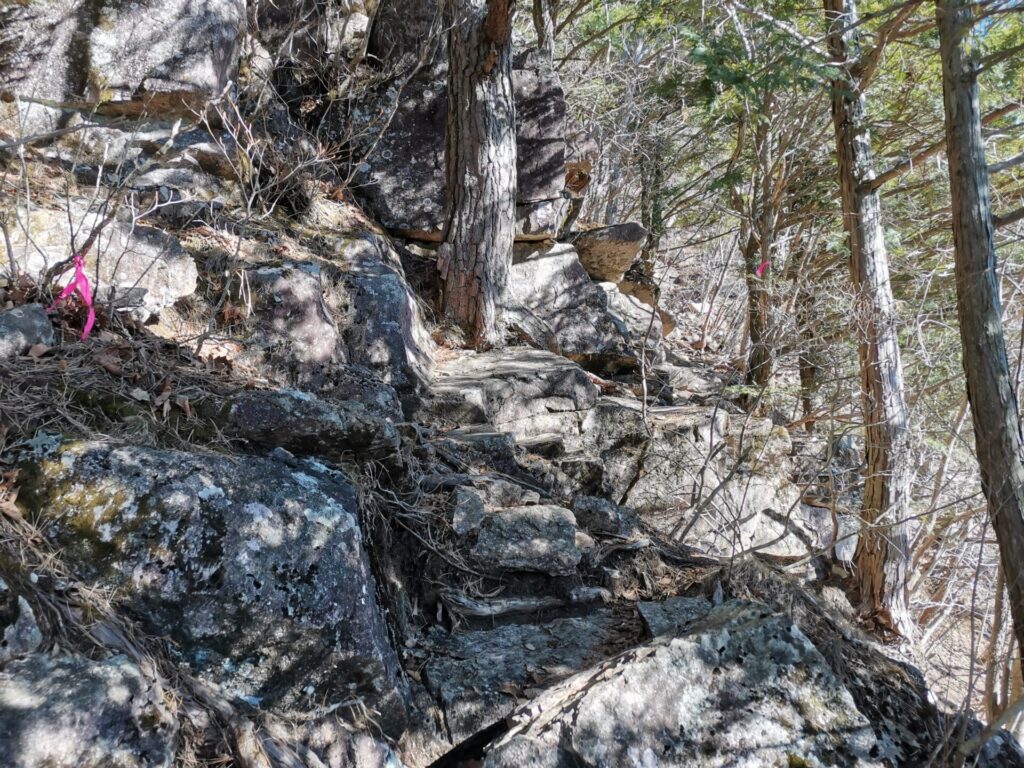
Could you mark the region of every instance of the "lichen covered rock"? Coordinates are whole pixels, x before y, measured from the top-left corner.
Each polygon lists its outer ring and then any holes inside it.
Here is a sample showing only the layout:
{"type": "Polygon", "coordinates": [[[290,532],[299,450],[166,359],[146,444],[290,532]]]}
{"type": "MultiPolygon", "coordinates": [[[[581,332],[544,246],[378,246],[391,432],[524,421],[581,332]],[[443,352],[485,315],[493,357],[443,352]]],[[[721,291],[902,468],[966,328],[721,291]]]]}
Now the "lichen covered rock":
{"type": "Polygon", "coordinates": [[[791,621],[756,603],[731,602],[718,607],[681,634],[662,637],[580,673],[540,695],[513,715],[513,729],[487,754],[485,768],[520,768],[523,764],[599,768],[627,765],[690,768],[708,768],[813,765],[881,768],[883,757],[868,722],[819,652],[791,621]]]}
{"type": "Polygon", "coordinates": [[[355,697],[378,709],[383,728],[400,731],[404,716],[403,693],[358,525],[354,490],[342,475],[311,464],[296,468],[270,460],[238,457],[228,458],[128,446],[82,443],[66,445],[55,455],[27,469],[18,502],[28,507],[83,580],[118,589],[149,631],[172,639],[182,658],[196,673],[271,711],[287,713],[355,697]]]}
{"type": "Polygon", "coordinates": [[[35,654],[23,659],[13,661],[0,668],[0,753],[7,768],[171,768],[179,726],[162,695],[142,674],[136,665],[123,656],[97,662],[78,657],[35,654]]]}

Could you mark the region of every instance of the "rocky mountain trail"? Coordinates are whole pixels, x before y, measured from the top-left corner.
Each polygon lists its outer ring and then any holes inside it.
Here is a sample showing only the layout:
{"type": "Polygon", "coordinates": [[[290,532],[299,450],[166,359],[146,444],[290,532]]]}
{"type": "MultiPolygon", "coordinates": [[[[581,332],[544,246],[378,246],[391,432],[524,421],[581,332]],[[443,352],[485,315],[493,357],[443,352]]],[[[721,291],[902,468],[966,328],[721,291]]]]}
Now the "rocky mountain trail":
{"type": "MultiPolygon", "coordinates": [[[[576,219],[587,182],[591,137],[574,133],[558,73],[534,52],[519,51],[513,67],[520,162],[505,344],[467,349],[440,317],[434,249],[444,227],[446,81],[438,58],[401,80],[398,65],[431,40],[432,2],[350,2],[309,20],[335,65],[366,86],[339,124],[341,95],[320,93],[311,74],[320,49],[291,46],[281,8],[246,9],[236,2],[81,5],[81,30],[46,0],[10,10],[15,55],[0,62],[4,93],[0,155],[0,195],[10,273],[0,283],[0,758],[13,768],[145,768],[238,765],[244,768],[380,768],[682,766],[916,766],[947,752],[950,733],[980,734],[980,723],[939,710],[914,665],[858,627],[844,587],[851,535],[845,524],[859,459],[745,405],[739,373],[705,345],[707,314],[665,301],[634,268],[650,234],[639,222],[591,226],[576,219]],[[88,334],[82,303],[54,301],[64,262],[83,249],[99,324],[88,334]],[[309,143],[314,121],[354,132],[329,159],[309,143]],[[121,42],[147,10],[168,30],[130,47],[121,42]],[[262,66],[283,94],[277,101],[246,89],[262,66]],[[43,133],[25,153],[14,129],[43,133]],[[41,39],[32,10],[51,21],[52,38],[41,39]]],[[[971,756],[977,766],[1024,766],[1024,751],[1005,733],[971,756]]]]}

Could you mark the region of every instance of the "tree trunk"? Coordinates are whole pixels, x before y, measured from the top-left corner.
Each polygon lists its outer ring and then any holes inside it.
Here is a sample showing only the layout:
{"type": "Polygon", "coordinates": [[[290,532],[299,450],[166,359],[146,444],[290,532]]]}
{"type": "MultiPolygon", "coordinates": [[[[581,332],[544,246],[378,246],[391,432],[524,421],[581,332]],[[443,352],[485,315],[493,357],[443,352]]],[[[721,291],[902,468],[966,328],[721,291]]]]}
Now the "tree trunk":
{"type": "Polygon", "coordinates": [[[801,292],[798,300],[797,321],[800,340],[798,359],[803,425],[806,432],[811,433],[815,431],[814,400],[820,385],[819,354],[813,326],[810,295],[801,292]]]}
{"type": "Polygon", "coordinates": [[[1009,368],[1003,332],[1000,291],[989,190],[989,182],[982,137],[976,62],[967,51],[974,21],[970,4],[964,0],[938,0],[936,10],[940,36],[947,147],[952,203],[955,268],[963,359],[982,485],[1000,552],[1018,651],[1024,651],[1024,469],[1021,458],[1022,439],[1017,400],[1009,368]]]}
{"type": "Polygon", "coordinates": [[[746,384],[757,389],[757,394],[750,396],[749,400],[754,403],[760,398],[771,382],[774,364],[770,322],[771,298],[767,280],[769,276],[766,270],[759,278],[757,272],[762,256],[762,242],[752,231],[743,249],[746,283],[748,291],[748,330],[750,341],[747,364],[746,384]]]}
{"type": "Polygon", "coordinates": [[[656,273],[656,266],[659,248],[666,229],[664,216],[665,174],[667,160],[662,142],[656,139],[644,142],[638,160],[640,187],[640,215],[641,223],[648,232],[637,263],[637,269],[642,283],[650,288],[653,299],[650,303],[654,304],[658,301],[660,290],[656,273]]]}
{"type": "Polygon", "coordinates": [[[441,305],[444,318],[464,329],[468,342],[476,346],[493,346],[501,341],[498,315],[506,293],[515,231],[516,162],[515,112],[511,74],[511,35],[514,0],[445,0],[449,30],[448,110],[446,149],[448,203],[442,244],[437,257],[441,281],[441,305]]]}
{"type": "Polygon", "coordinates": [[[549,61],[553,59],[559,0],[533,0],[533,21],[537,37],[538,50],[543,57],[549,61]]]}
{"type": "Polygon", "coordinates": [[[859,351],[866,449],[866,470],[862,508],[863,522],[856,555],[863,612],[907,637],[914,630],[907,603],[910,481],[908,415],[904,398],[902,369],[896,324],[897,315],[891,288],[879,197],[870,187],[875,174],[864,100],[857,74],[859,42],[855,0],[824,0],[830,54],[840,73],[832,85],[832,109],[836,138],[844,224],[848,235],[851,277],[856,293],[857,309],[855,317],[860,338],[859,351]]]}

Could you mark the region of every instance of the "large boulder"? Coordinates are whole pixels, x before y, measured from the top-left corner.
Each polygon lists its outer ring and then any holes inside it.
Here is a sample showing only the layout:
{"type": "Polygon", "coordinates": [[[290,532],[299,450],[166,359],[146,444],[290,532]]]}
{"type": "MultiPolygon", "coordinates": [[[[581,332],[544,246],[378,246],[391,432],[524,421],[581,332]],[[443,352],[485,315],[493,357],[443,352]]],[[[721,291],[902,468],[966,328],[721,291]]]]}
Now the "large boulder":
{"type": "Polygon", "coordinates": [[[145,678],[138,667],[122,655],[100,662],[78,657],[34,654],[22,659],[13,661],[0,668],[0,750],[7,768],[169,768],[173,765],[178,731],[178,726],[161,691],[145,678]]]}
{"type": "Polygon", "coordinates": [[[64,445],[53,457],[26,465],[18,501],[43,526],[81,580],[116,589],[149,632],[168,637],[193,672],[266,709],[283,714],[311,711],[323,703],[355,698],[378,710],[380,726],[394,735],[405,725],[404,691],[394,650],[390,645],[358,523],[354,489],[341,474],[312,463],[296,467],[265,459],[202,455],[129,446],[81,443],[64,445]]]}
{"type": "Polygon", "coordinates": [[[344,336],[351,362],[367,366],[378,373],[382,380],[400,390],[415,390],[425,386],[432,376],[434,343],[426,327],[418,299],[408,283],[399,257],[386,238],[368,234],[342,242],[337,258],[344,266],[344,280],[349,298],[349,321],[344,326],[344,336]]]}
{"type": "Polygon", "coordinates": [[[573,245],[557,244],[550,248],[532,248],[524,244],[517,246],[510,275],[511,305],[505,311],[509,319],[537,345],[545,347],[589,368],[615,371],[636,365],[636,352],[627,336],[628,328],[619,315],[610,309],[607,293],[592,282],[581,264],[573,245]]]}
{"type": "MultiPolygon", "coordinates": [[[[155,314],[196,290],[198,274],[195,263],[176,238],[156,228],[138,223],[125,216],[117,216],[107,224],[86,257],[87,274],[94,282],[93,289],[98,302],[111,302],[114,307],[133,310],[145,317],[155,314]]],[[[74,252],[73,245],[80,247],[87,237],[105,220],[106,214],[99,206],[72,199],[67,210],[34,207],[17,209],[17,225],[10,228],[15,263],[19,270],[37,279],[56,264],[69,259],[74,252]]]]}
{"type": "Polygon", "coordinates": [[[419,58],[424,45],[431,41],[431,49],[427,53],[427,62],[433,61],[434,54],[444,54],[443,25],[437,23],[437,35],[432,41],[429,34],[436,22],[440,22],[440,6],[437,0],[379,0],[370,37],[369,52],[379,62],[393,64],[410,64],[419,58]]]}
{"type": "Polygon", "coordinates": [[[664,636],[585,671],[548,690],[512,715],[513,729],[488,751],[484,768],[519,768],[524,765],[593,768],[628,765],[691,768],[818,765],[881,768],[884,757],[869,723],[820,653],[790,619],[755,603],[730,602],[715,609],[680,634],[664,636]]]}
{"type": "Polygon", "coordinates": [[[729,417],[724,411],[692,406],[650,407],[645,414],[639,401],[618,397],[603,397],[589,413],[582,425],[588,451],[601,458],[603,472],[603,490],[611,498],[645,513],[680,513],[692,504],[701,492],[708,493],[715,486],[710,478],[718,474],[722,444],[729,417]]]}
{"type": "Polygon", "coordinates": [[[702,405],[652,406],[645,413],[638,401],[620,397],[602,397],[588,413],[582,425],[586,451],[600,458],[601,489],[604,494],[641,513],[649,524],[666,534],[683,535],[686,543],[714,555],[731,556],[750,551],[781,556],[803,556],[829,544],[826,534],[832,528],[817,511],[801,503],[800,488],[789,479],[788,462],[781,458],[788,444],[771,426],[757,421],[747,429],[748,439],[741,440],[746,421],[730,418],[725,409],[702,405]]]}
{"type": "Polygon", "coordinates": [[[573,241],[579,253],[583,266],[595,281],[621,283],[626,272],[639,255],[648,235],[647,230],[638,223],[628,222],[589,230],[577,233],[573,237],[573,241]]]}
{"type": "Polygon", "coordinates": [[[517,140],[517,199],[520,204],[561,199],[565,187],[566,171],[566,105],[564,92],[558,75],[552,66],[534,53],[530,52],[516,57],[513,72],[513,92],[516,108],[517,140]]]}
{"type": "Polygon", "coordinates": [[[597,284],[605,295],[609,312],[626,331],[628,342],[637,350],[646,349],[646,363],[648,367],[663,362],[665,354],[662,349],[663,327],[661,316],[654,307],[634,297],[623,293],[612,283],[605,282],[597,284]]]}
{"type": "Polygon", "coordinates": [[[400,260],[385,239],[371,233],[334,238],[326,249],[330,261],[314,258],[258,267],[248,273],[253,309],[244,338],[245,356],[251,365],[277,373],[275,380],[305,389],[348,390],[345,373],[354,365],[367,369],[383,384],[404,391],[422,389],[430,378],[434,344],[426,328],[418,300],[406,280],[400,260]]]}
{"type": "MultiPolygon", "coordinates": [[[[444,79],[414,78],[400,91],[394,87],[382,96],[389,116],[385,129],[362,164],[359,192],[365,197],[375,218],[389,230],[413,239],[440,241],[446,202],[445,177],[445,131],[447,115],[447,88],[444,79]]],[[[517,204],[517,234],[524,239],[544,239],[556,236],[569,209],[562,195],[565,177],[565,97],[557,74],[547,65],[533,58],[518,57],[512,80],[517,112],[518,183],[517,204]]],[[[376,109],[366,108],[367,130],[371,137],[375,126],[376,109]]]]}
{"type": "Polygon", "coordinates": [[[44,0],[40,2],[7,5],[3,11],[5,54],[0,63],[0,92],[15,99],[11,106],[4,105],[6,119],[16,118],[21,122],[16,128],[32,133],[64,127],[69,113],[55,105],[64,105],[116,114],[189,114],[223,91],[235,77],[241,37],[245,27],[245,3],[240,0],[176,0],[124,3],[105,0],[44,0]]]}

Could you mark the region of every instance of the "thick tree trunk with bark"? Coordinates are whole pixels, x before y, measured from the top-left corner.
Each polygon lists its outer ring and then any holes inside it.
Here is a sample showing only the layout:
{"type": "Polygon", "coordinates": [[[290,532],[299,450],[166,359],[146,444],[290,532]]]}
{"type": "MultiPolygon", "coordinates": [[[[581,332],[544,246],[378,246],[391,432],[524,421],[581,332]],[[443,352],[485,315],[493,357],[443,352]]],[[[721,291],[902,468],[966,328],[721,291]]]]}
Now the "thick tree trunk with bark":
{"type": "Polygon", "coordinates": [[[506,292],[515,233],[516,155],[515,114],[512,86],[511,34],[514,0],[445,0],[449,30],[448,115],[446,146],[448,207],[438,264],[441,280],[441,306],[445,318],[463,329],[471,345],[492,346],[500,342],[499,314],[506,292]]]}
{"type": "Polygon", "coordinates": [[[823,0],[829,28],[829,50],[839,75],[832,85],[832,107],[837,146],[843,216],[849,242],[851,279],[856,292],[862,398],[865,425],[866,467],[862,508],[863,522],[856,555],[863,611],[907,637],[914,627],[907,604],[910,480],[908,414],[904,398],[903,376],[896,324],[897,315],[891,287],[879,196],[871,187],[875,172],[863,94],[860,90],[858,71],[859,43],[855,0],[823,0]]]}
{"type": "Polygon", "coordinates": [[[1017,401],[1004,341],[1000,292],[988,174],[982,137],[976,62],[970,56],[967,45],[974,21],[968,0],[938,0],[936,10],[940,36],[948,161],[951,190],[958,311],[968,395],[971,407],[982,485],[999,548],[1018,649],[1024,650],[1024,466],[1021,459],[1022,439],[1017,401]]]}
{"type": "Polygon", "coordinates": [[[533,0],[532,16],[537,38],[538,51],[548,60],[553,59],[559,0],[533,0]]]}

